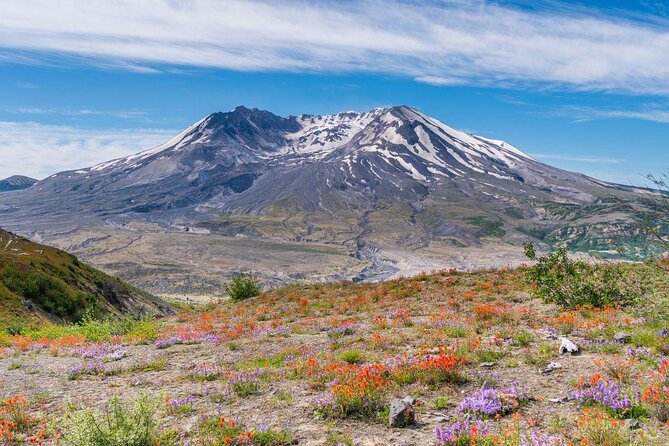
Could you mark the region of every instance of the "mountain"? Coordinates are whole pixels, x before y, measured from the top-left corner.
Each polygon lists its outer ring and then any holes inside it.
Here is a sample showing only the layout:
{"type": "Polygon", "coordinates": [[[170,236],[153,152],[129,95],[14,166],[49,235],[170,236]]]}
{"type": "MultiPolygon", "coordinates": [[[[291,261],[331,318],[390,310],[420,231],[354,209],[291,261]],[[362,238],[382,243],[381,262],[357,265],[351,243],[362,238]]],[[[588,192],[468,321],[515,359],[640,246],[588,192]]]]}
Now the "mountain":
{"type": "Polygon", "coordinates": [[[37,244],[19,236],[0,229],[0,327],[20,323],[39,323],[44,320],[55,322],[67,321],[75,322],[81,319],[86,311],[101,315],[107,314],[142,313],[165,315],[173,312],[171,307],[159,299],[122,282],[82,263],[75,256],[51,247],[37,244]]]}
{"type": "Polygon", "coordinates": [[[30,187],[36,183],[37,183],[37,180],[24,176],[16,175],[3,179],[5,180],[0,180],[0,192],[25,189],[30,187]]]}
{"type": "MultiPolygon", "coordinates": [[[[58,173],[27,190],[0,196],[0,224],[35,237],[49,239],[88,258],[100,258],[103,252],[127,251],[128,238],[134,250],[158,263],[152,244],[139,248],[151,232],[152,243],[164,243],[167,250],[186,251],[179,232],[203,233],[225,245],[220,252],[211,251],[211,260],[221,263],[216,271],[225,273],[242,266],[258,269],[281,281],[313,277],[314,268],[293,272],[294,264],[281,264],[281,272],[263,264],[263,255],[243,258],[251,243],[273,243],[268,249],[284,254],[290,250],[332,247],[331,260],[343,249],[358,262],[343,272],[332,269],[318,277],[366,278],[377,273],[388,274],[451,266],[470,268],[523,259],[518,246],[530,240],[544,247],[563,242],[574,250],[613,255],[613,241],[621,240],[631,255],[644,255],[642,236],[620,202],[639,198],[634,188],[612,184],[543,164],[509,143],[461,132],[408,106],[399,106],[362,112],[280,117],[267,111],[238,107],[227,113],[214,113],[200,120],[168,142],[147,151],[80,170],[58,173]],[[232,241],[246,240],[246,247],[229,248],[232,241]]],[[[136,261],[120,255],[108,268],[153,290],[163,286],[133,276],[124,263],[136,261]]],[[[196,257],[189,261],[204,270],[212,267],[196,257]]],[[[202,284],[191,285],[198,273],[191,271],[184,289],[202,284]]],[[[201,249],[213,250],[213,242],[201,249]]]]}

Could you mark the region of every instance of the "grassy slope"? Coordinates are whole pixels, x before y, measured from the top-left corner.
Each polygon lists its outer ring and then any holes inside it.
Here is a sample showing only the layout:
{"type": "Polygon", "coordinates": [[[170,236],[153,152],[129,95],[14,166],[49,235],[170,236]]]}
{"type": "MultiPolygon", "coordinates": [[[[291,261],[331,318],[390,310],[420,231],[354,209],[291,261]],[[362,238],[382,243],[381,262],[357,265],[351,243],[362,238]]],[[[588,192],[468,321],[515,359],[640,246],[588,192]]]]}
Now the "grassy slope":
{"type": "Polygon", "coordinates": [[[100,314],[117,314],[142,310],[157,314],[170,312],[170,307],[158,299],[82,263],[73,256],[60,250],[35,243],[0,229],[0,326],[18,323],[34,325],[44,321],[60,322],[65,321],[75,321],[80,318],[85,307],[93,308],[100,314]],[[34,292],[30,295],[16,283],[23,285],[30,279],[59,290],[59,297],[66,302],[59,304],[52,303],[53,298],[42,293],[34,292]],[[26,298],[38,307],[32,312],[22,303],[26,298]],[[68,300],[74,301],[74,305],[69,306],[68,300]],[[16,280],[9,281],[10,276],[16,280]]]}

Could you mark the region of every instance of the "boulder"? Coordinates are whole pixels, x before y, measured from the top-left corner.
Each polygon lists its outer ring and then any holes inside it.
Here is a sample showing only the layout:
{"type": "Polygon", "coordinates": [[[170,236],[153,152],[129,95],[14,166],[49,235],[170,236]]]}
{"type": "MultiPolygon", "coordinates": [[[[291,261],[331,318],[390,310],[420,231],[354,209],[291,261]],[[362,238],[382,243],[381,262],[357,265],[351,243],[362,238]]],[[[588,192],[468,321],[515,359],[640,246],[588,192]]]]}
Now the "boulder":
{"type": "Polygon", "coordinates": [[[578,346],[566,338],[562,337],[561,340],[561,344],[559,350],[559,354],[562,355],[566,353],[570,353],[572,355],[576,355],[580,352],[578,346]]]}
{"type": "Polygon", "coordinates": [[[632,335],[628,333],[624,332],[616,332],[614,335],[614,340],[618,342],[624,343],[631,339],[632,335]]]}
{"type": "Polygon", "coordinates": [[[389,417],[389,425],[393,428],[403,428],[415,424],[415,410],[413,409],[413,405],[402,399],[396,399],[390,402],[389,417]]]}

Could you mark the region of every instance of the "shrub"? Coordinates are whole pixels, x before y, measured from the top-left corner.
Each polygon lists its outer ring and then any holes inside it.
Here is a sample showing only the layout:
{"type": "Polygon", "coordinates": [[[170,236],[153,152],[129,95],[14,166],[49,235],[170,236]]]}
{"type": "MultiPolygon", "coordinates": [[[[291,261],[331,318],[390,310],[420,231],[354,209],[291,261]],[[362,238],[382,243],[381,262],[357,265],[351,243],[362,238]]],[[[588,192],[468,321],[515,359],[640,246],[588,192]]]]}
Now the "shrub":
{"type": "Polygon", "coordinates": [[[232,300],[242,300],[257,296],[262,292],[262,285],[259,279],[253,273],[239,273],[232,278],[231,281],[224,284],[224,290],[232,300]]]}
{"type": "Polygon", "coordinates": [[[580,305],[589,305],[599,308],[609,305],[620,304],[625,305],[632,304],[638,298],[637,291],[628,286],[624,280],[624,271],[621,265],[601,264],[589,264],[583,260],[574,260],[569,258],[566,249],[561,247],[546,256],[537,257],[533,244],[528,244],[524,246],[527,258],[538,261],[534,266],[530,267],[526,273],[526,281],[535,285],[533,289],[533,294],[547,302],[556,304],[564,308],[574,308],[580,305]]]}
{"type": "Polygon", "coordinates": [[[158,433],[156,414],[159,407],[159,403],[150,399],[145,395],[141,395],[132,403],[124,404],[117,398],[111,398],[102,414],[87,409],[72,411],[66,415],[63,421],[62,434],[67,443],[73,446],[96,446],[100,445],[113,446],[154,446],[158,433]]]}

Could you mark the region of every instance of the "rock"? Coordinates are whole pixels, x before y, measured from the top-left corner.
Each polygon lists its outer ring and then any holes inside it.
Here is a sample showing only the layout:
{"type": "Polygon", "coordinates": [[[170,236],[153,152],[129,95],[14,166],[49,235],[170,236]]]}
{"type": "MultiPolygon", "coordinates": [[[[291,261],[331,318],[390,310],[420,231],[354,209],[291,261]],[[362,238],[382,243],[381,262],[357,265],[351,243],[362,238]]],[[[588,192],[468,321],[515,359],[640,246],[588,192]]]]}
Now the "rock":
{"type": "Polygon", "coordinates": [[[565,353],[569,353],[572,355],[576,355],[580,352],[578,346],[566,338],[563,337],[559,339],[561,339],[561,343],[559,351],[559,354],[562,355],[565,353]]]}
{"type": "Polygon", "coordinates": [[[614,339],[615,341],[623,343],[628,341],[632,336],[631,334],[624,332],[616,332],[614,335],[614,339]]]}
{"type": "Polygon", "coordinates": [[[30,311],[34,311],[35,309],[35,307],[33,303],[27,300],[23,300],[22,303],[26,309],[27,309],[30,311]]]}
{"type": "Polygon", "coordinates": [[[547,374],[551,373],[555,370],[563,368],[561,364],[557,362],[552,362],[546,366],[541,372],[543,374],[547,374]]]}
{"type": "Polygon", "coordinates": [[[416,398],[415,398],[411,396],[408,396],[404,398],[403,397],[402,401],[412,406],[416,405],[417,401],[416,398]]]}
{"type": "Polygon", "coordinates": [[[485,368],[491,368],[495,366],[495,363],[493,362],[484,362],[480,364],[480,367],[485,368]]]}
{"type": "Polygon", "coordinates": [[[389,423],[390,427],[403,428],[415,424],[415,412],[412,405],[403,400],[397,399],[390,402],[389,417],[389,423]]]}
{"type": "Polygon", "coordinates": [[[568,396],[564,396],[560,397],[556,397],[548,398],[548,401],[554,403],[558,403],[556,404],[562,403],[568,401],[568,396]]]}
{"type": "Polygon", "coordinates": [[[624,422],[625,426],[629,429],[632,430],[640,428],[640,424],[638,420],[636,419],[628,418],[630,419],[625,419],[624,422]]]}

